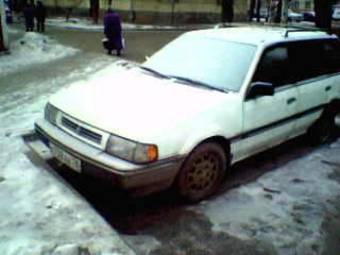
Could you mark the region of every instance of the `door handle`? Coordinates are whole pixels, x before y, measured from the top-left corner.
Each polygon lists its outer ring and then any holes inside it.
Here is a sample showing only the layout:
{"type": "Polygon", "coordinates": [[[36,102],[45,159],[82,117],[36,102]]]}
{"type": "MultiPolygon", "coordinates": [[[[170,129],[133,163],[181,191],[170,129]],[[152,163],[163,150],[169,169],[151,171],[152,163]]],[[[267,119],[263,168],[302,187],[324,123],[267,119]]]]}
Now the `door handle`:
{"type": "Polygon", "coordinates": [[[327,86],[326,88],[325,86],[325,90],[326,92],[331,90],[333,88],[331,86],[327,86]]]}
{"type": "Polygon", "coordinates": [[[296,100],[296,98],[290,98],[287,100],[287,104],[291,104],[295,102],[296,100]]]}

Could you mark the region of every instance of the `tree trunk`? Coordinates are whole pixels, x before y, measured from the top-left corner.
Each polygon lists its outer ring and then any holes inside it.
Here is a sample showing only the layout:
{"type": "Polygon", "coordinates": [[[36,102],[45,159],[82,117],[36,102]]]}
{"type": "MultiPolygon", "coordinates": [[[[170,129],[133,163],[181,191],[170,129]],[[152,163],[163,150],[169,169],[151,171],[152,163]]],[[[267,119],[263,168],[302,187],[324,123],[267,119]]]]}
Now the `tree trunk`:
{"type": "Polygon", "coordinates": [[[136,12],[134,6],[134,0],[130,0],[130,19],[132,23],[135,23],[136,19],[136,12]]]}
{"type": "Polygon", "coordinates": [[[94,23],[96,24],[98,23],[99,15],[99,0],[90,0],[90,15],[92,18],[94,23]]]}
{"type": "Polygon", "coordinates": [[[0,51],[3,51],[5,49],[4,45],[4,41],[2,33],[2,26],[1,21],[2,23],[1,18],[1,13],[0,15],[0,51]]]}
{"type": "Polygon", "coordinates": [[[175,9],[176,0],[172,0],[171,5],[171,25],[175,24],[174,23],[175,9]]]}
{"type": "Polygon", "coordinates": [[[329,30],[331,29],[332,19],[332,5],[336,2],[333,0],[326,0],[328,1],[322,0],[314,0],[315,21],[315,25],[320,28],[322,29],[329,30]]]}
{"type": "Polygon", "coordinates": [[[288,20],[288,10],[289,4],[288,2],[290,1],[286,0],[282,0],[281,15],[281,21],[282,23],[287,24],[288,20]]]}

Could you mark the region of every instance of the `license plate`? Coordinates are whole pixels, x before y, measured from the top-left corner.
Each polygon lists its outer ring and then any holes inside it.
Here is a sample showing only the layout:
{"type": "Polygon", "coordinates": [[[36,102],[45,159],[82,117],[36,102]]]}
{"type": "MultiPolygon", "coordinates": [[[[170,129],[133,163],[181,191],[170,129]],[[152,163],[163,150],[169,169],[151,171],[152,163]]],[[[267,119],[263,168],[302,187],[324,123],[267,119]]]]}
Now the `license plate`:
{"type": "Polygon", "coordinates": [[[52,155],[67,166],[73,170],[79,173],[81,173],[81,160],[73,156],[61,149],[55,145],[51,143],[50,142],[50,147],[52,155]]]}

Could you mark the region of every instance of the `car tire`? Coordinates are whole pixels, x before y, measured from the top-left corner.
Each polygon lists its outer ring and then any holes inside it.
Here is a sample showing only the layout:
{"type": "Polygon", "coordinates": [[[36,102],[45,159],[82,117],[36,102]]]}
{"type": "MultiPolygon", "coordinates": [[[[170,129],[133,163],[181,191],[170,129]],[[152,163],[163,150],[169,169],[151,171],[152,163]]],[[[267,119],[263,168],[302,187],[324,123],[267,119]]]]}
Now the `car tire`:
{"type": "Polygon", "coordinates": [[[308,137],[310,142],[314,145],[324,144],[331,141],[335,134],[336,126],[336,118],[337,112],[335,108],[334,107],[327,110],[326,111],[315,123],[308,131],[308,137]]]}
{"type": "Polygon", "coordinates": [[[197,202],[211,195],[216,191],[220,184],[227,166],[227,157],[225,152],[221,146],[216,143],[208,142],[199,146],[193,150],[184,163],[177,179],[177,186],[180,196],[191,202],[197,202]]]}

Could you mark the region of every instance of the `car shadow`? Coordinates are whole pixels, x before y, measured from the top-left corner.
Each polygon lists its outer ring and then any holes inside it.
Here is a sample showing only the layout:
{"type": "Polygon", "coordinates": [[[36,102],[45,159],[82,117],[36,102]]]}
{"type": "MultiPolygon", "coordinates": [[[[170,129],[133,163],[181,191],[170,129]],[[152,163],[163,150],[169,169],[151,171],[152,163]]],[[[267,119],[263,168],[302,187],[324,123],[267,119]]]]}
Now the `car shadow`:
{"type": "MultiPolygon", "coordinates": [[[[165,221],[173,222],[174,217],[180,219],[181,215],[185,215],[188,204],[177,196],[175,191],[171,189],[155,194],[139,198],[131,197],[125,192],[116,188],[104,181],[88,176],[77,174],[65,166],[59,164],[56,160],[52,159],[47,162],[61,177],[84,197],[111,226],[121,234],[132,235],[148,232],[149,229],[154,229],[165,221]]],[[[302,136],[287,142],[281,145],[240,162],[231,167],[218,192],[208,199],[214,199],[232,189],[255,181],[261,176],[278,168],[294,160],[307,155],[320,148],[309,146],[304,136],[302,136]]],[[[196,205],[190,204],[191,208],[196,205]]]]}

